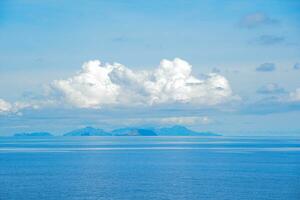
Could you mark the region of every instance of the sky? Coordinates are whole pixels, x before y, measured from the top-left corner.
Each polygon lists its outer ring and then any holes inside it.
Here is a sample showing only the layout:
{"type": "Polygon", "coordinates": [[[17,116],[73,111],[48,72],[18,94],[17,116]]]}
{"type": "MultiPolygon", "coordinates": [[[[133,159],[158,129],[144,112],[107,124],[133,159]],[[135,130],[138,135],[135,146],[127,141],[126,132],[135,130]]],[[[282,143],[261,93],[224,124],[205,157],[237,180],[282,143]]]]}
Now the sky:
{"type": "Polygon", "coordinates": [[[217,132],[224,135],[265,136],[300,135],[300,1],[292,0],[241,1],[235,0],[219,1],[186,1],[182,0],[164,1],[123,1],[119,0],[103,1],[9,0],[1,0],[0,8],[0,135],[10,135],[17,132],[48,131],[58,135],[70,130],[86,126],[110,129],[127,126],[146,127],[184,125],[195,130],[217,132]]]}

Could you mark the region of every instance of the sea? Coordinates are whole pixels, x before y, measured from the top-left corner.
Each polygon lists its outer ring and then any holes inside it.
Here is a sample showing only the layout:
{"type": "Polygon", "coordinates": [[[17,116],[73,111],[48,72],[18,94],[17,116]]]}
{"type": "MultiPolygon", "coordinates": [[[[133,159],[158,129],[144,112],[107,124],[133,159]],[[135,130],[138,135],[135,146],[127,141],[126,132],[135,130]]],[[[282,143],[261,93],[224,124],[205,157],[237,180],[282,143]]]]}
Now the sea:
{"type": "Polygon", "coordinates": [[[157,137],[107,137],[31,137],[0,137],[0,200],[300,200],[300,137],[157,137]]]}

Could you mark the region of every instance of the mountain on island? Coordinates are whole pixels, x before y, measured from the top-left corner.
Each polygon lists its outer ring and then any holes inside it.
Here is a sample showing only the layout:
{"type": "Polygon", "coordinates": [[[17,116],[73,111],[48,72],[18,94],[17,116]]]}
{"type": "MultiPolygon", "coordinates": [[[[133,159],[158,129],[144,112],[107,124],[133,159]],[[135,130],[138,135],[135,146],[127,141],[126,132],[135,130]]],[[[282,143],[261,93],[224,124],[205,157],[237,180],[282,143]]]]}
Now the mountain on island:
{"type": "Polygon", "coordinates": [[[70,132],[64,134],[64,136],[108,136],[112,135],[110,133],[105,131],[102,129],[95,128],[91,127],[84,127],[86,128],[77,129],[70,132]]]}
{"type": "Polygon", "coordinates": [[[47,132],[31,132],[29,133],[26,132],[22,133],[17,133],[13,135],[17,137],[23,136],[22,137],[26,136],[24,137],[31,136],[40,137],[49,136],[53,136],[53,135],[47,132]]]}

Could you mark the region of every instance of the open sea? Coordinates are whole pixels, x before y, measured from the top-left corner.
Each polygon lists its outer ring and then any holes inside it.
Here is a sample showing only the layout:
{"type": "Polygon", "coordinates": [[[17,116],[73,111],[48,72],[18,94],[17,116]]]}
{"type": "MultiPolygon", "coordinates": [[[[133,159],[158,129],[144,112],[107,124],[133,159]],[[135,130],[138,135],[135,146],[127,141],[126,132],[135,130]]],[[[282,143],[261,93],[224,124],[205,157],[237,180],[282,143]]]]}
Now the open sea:
{"type": "Polygon", "coordinates": [[[0,137],[0,200],[155,200],[300,200],[300,138],[294,137],[39,137],[0,137]]]}

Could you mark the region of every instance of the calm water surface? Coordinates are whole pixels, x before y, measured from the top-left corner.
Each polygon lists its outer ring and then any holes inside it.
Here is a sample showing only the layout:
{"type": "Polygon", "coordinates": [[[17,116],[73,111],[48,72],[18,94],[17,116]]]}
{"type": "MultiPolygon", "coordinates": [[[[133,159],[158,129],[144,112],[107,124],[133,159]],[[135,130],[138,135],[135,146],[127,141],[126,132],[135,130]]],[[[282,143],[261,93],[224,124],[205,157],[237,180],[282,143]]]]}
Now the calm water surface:
{"type": "Polygon", "coordinates": [[[300,138],[291,138],[273,137],[269,138],[257,137],[62,137],[36,138],[30,137],[24,138],[0,137],[0,200],[105,200],[177,200],[266,200],[300,200],[300,138]]]}

